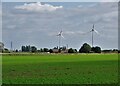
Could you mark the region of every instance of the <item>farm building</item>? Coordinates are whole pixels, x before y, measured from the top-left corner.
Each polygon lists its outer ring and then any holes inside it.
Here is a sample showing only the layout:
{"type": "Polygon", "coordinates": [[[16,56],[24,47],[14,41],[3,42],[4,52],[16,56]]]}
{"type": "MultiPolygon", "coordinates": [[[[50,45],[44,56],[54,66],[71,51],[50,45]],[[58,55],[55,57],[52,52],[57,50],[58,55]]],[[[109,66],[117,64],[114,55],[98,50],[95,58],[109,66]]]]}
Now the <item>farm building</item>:
{"type": "Polygon", "coordinates": [[[53,53],[59,53],[59,49],[52,49],[53,51],[53,53]]]}
{"type": "MultiPolygon", "coordinates": [[[[59,49],[52,49],[53,51],[53,53],[59,53],[59,49]]],[[[68,49],[64,49],[66,50],[61,50],[61,53],[68,53],[68,49]]]]}

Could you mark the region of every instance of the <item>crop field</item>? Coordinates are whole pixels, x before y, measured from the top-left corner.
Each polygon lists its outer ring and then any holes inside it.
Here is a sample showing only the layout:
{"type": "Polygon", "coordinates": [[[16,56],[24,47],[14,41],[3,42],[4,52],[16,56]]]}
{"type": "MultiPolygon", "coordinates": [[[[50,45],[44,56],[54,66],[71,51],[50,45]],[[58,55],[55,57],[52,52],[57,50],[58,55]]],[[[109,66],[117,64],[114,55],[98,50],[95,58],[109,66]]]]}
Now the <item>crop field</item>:
{"type": "Polygon", "coordinates": [[[32,55],[3,55],[2,60],[3,70],[3,83],[6,84],[113,84],[118,82],[118,55],[116,54],[36,54],[32,55]]]}

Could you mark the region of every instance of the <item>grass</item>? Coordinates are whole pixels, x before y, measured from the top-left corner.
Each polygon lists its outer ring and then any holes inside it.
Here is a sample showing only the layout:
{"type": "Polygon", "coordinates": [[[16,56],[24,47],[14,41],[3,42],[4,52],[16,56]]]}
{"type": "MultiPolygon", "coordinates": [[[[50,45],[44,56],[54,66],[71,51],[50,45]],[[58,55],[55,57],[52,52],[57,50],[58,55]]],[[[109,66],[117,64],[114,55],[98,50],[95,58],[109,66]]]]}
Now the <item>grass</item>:
{"type": "Polygon", "coordinates": [[[4,55],[3,58],[3,83],[6,84],[110,84],[117,83],[118,81],[118,55],[116,54],[53,54],[41,54],[39,55],[4,55]]]}

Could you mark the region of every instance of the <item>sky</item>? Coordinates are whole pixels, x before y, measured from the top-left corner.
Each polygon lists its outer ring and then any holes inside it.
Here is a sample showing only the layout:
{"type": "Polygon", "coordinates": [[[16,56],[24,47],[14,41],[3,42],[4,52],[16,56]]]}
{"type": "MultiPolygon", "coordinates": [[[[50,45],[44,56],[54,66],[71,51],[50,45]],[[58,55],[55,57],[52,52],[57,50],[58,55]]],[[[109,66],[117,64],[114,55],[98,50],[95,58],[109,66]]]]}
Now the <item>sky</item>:
{"type": "Polygon", "coordinates": [[[0,1],[0,41],[2,41],[2,6],[0,1]]]}
{"type": "Polygon", "coordinates": [[[82,46],[83,43],[87,43],[91,45],[91,31],[90,33],[94,23],[94,27],[98,32],[99,33],[94,33],[94,46],[99,46],[103,49],[111,49],[118,48],[118,3],[116,2],[3,2],[2,5],[2,40],[5,45],[6,48],[10,49],[10,44],[12,40],[13,45],[13,49],[20,49],[22,45],[35,45],[38,49],[46,47],[47,48],[52,48],[58,46],[58,37],[56,36],[62,29],[64,38],[61,39],[61,46],[65,46],[68,44],[69,49],[70,47],[78,49],[82,46]]]}
{"type": "Polygon", "coordinates": [[[44,2],[42,1],[47,2],[118,2],[120,0],[0,0],[3,2],[44,2]]]}

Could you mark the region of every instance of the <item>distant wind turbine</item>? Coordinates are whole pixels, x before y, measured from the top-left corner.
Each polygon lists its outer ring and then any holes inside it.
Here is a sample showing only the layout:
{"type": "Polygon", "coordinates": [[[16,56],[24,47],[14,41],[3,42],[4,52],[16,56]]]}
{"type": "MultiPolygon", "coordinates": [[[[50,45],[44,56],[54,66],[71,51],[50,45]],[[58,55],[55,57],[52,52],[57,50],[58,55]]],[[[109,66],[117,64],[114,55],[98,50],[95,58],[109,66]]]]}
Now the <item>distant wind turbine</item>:
{"type": "Polygon", "coordinates": [[[92,46],[93,48],[94,37],[94,33],[93,35],[94,32],[98,34],[100,33],[96,30],[95,31],[94,26],[95,28],[94,23],[91,31],[90,31],[92,34],[92,46]]]}
{"type": "Polygon", "coordinates": [[[59,48],[60,50],[61,42],[61,37],[64,38],[63,34],[62,36],[63,31],[61,30],[58,34],[57,36],[59,37],[59,48]]]}

